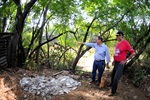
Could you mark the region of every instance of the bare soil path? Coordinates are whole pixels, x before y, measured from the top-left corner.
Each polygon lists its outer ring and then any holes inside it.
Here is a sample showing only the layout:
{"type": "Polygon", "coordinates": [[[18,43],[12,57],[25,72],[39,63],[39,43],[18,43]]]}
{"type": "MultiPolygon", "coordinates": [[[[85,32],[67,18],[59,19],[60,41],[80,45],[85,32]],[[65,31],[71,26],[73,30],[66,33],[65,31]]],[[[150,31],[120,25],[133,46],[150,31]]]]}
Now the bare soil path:
{"type": "Polygon", "coordinates": [[[20,86],[19,82],[23,77],[30,76],[35,75],[33,74],[39,75],[43,75],[50,76],[58,72],[58,71],[50,69],[45,69],[41,71],[37,72],[33,71],[29,71],[24,69],[12,69],[7,71],[1,70],[0,71],[0,100],[149,100],[148,96],[147,98],[145,94],[145,93],[138,88],[134,86],[129,82],[128,81],[125,76],[122,77],[120,81],[118,89],[118,93],[116,96],[110,97],[108,95],[110,90],[109,89],[106,85],[101,91],[96,84],[91,84],[89,83],[90,75],[91,74],[87,73],[80,75],[80,78],[81,79],[77,80],[81,82],[81,86],[79,86],[76,90],[72,91],[67,94],[60,95],[54,96],[44,96],[46,97],[40,96],[36,96],[30,93],[24,91],[20,86]]]}

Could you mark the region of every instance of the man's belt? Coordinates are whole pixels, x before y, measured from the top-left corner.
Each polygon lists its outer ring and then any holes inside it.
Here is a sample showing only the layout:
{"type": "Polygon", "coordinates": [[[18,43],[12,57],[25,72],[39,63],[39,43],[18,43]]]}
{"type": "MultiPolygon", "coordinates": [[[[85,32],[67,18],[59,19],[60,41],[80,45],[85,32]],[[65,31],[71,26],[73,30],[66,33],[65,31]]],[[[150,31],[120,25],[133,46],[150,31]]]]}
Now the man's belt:
{"type": "Polygon", "coordinates": [[[106,60],[94,60],[97,62],[101,62],[106,60]]]}
{"type": "Polygon", "coordinates": [[[122,61],[115,61],[115,63],[120,63],[122,61]]]}

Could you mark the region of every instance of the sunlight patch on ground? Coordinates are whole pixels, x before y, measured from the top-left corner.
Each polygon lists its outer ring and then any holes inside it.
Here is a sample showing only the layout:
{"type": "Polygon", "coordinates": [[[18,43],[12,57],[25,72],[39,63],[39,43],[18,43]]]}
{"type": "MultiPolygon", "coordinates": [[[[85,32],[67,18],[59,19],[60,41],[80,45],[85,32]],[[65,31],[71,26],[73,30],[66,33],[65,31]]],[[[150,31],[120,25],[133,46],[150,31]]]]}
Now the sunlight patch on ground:
{"type": "Polygon", "coordinates": [[[94,59],[94,54],[91,55],[89,52],[86,52],[82,57],[82,59],[81,57],[77,65],[78,66],[81,68],[82,68],[83,71],[86,71],[91,72],[92,70],[93,63],[94,59]]]}
{"type": "Polygon", "coordinates": [[[89,91],[88,92],[86,91],[77,91],[79,92],[75,92],[74,95],[80,95],[81,97],[84,96],[85,98],[83,99],[91,100],[95,100],[99,99],[106,100],[112,100],[115,98],[113,97],[109,97],[107,93],[103,91],[101,91],[93,92],[93,93],[89,91]]]}
{"type": "Polygon", "coordinates": [[[0,78],[0,100],[16,100],[16,96],[13,92],[12,90],[14,90],[8,86],[5,82],[4,78],[0,78]]]}

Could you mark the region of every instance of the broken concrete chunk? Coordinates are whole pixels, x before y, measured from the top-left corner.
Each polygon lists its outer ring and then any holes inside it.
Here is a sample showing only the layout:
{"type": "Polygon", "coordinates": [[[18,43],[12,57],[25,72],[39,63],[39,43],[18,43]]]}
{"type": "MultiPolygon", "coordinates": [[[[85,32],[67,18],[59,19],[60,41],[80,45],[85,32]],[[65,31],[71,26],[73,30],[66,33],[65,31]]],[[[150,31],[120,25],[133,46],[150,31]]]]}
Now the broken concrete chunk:
{"type": "Polygon", "coordinates": [[[41,96],[50,95],[60,95],[65,93],[69,93],[71,90],[75,90],[80,84],[81,86],[81,82],[79,82],[68,76],[60,76],[56,78],[41,76],[37,76],[33,77],[25,77],[20,80],[20,84],[21,86],[24,90],[30,92],[28,93],[32,93],[36,95],[43,95],[41,96]]]}

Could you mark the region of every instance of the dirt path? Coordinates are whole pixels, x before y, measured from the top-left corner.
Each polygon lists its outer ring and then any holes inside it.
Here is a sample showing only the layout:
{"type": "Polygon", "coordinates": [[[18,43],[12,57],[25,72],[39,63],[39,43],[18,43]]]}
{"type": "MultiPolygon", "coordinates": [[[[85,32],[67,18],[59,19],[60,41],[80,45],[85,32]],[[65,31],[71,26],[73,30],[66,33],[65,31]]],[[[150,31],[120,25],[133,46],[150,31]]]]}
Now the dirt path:
{"type": "Polygon", "coordinates": [[[45,74],[44,75],[50,76],[57,72],[57,71],[52,70],[48,70],[46,69],[42,71],[38,72],[34,72],[21,69],[17,70],[9,71],[0,71],[0,100],[149,100],[149,98],[145,96],[145,93],[139,89],[135,87],[130,83],[128,81],[125,77],[122,77],[120,81],[118,89],[118,93],[116,96],[110,97],[108,95],[110,91],[106,85],[103,89],[99,90],[97,85],[95,84],[89,84],[90,75],[88,74],[81,75],[81,77],[79,81],[81,81],[81,86],[79,86],[76,90],[69,92],[71,93],[55,96],[48,96],[44,97],[40,96],[36,96],[27,92],[23,91],[21,87],[20,88],[19,80],[23,77],[27,76],[31,76],[35,74],[41,75],[45,74]]]}

